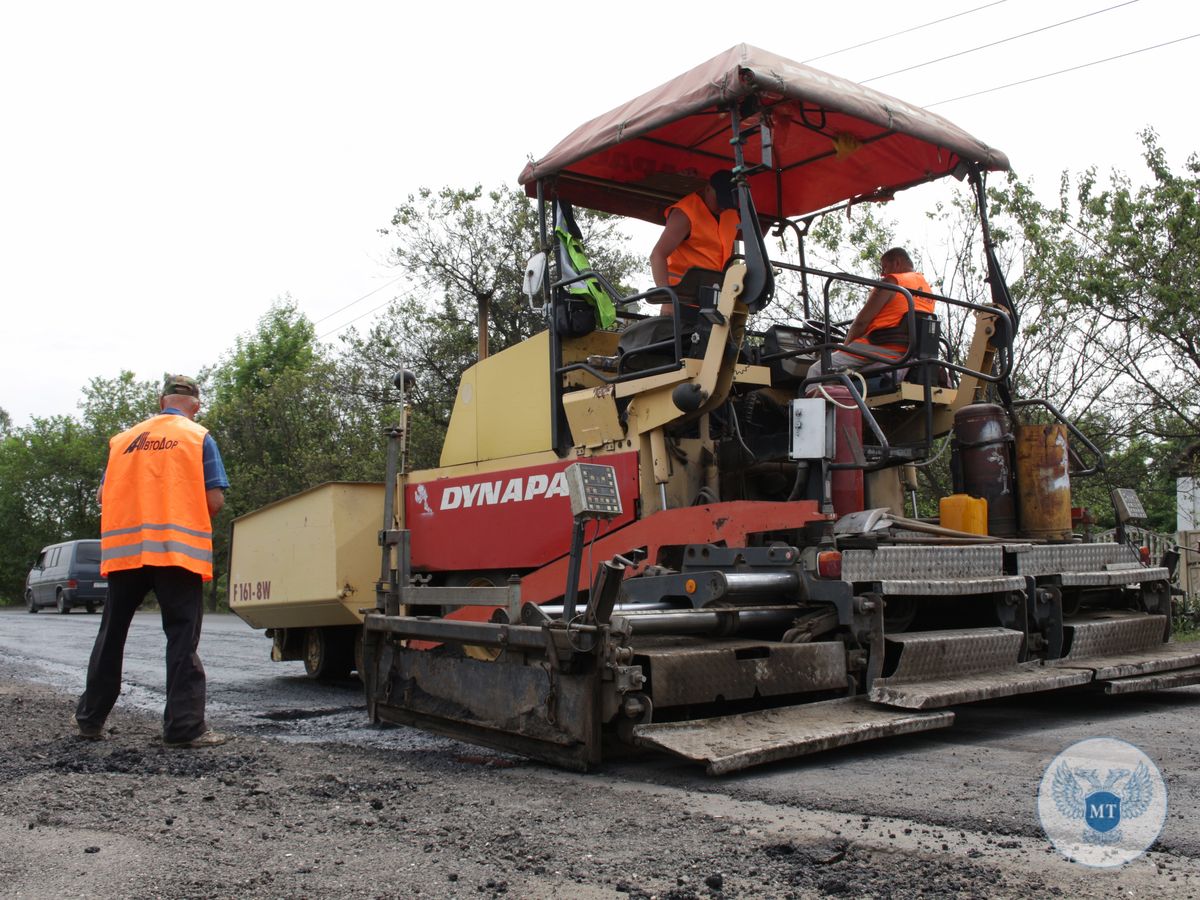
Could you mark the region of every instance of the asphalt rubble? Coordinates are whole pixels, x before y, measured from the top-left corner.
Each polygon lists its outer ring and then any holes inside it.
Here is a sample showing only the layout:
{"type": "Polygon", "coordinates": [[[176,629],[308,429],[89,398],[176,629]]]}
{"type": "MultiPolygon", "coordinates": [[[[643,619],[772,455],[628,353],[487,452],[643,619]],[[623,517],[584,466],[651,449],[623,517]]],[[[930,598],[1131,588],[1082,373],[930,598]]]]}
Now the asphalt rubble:
{"type": "Polygon", "coordinates": [[[222,747],[188,751],[163,748],[155,717],[117,709],[102,742],[83,741],[70,732],[71,698],[40,685],[0,676],[0,842],[0,896],[121,898],[438,897],[723,898],[900,897],[1193,896],[1200,894],[1200,870],[1190,859],[1143,859],[1136,870],[1104,879],[1061,861],[1036,837],[957,832],[884,818],[741,802],[721,793],[718,781],[712,793],[636,784],[605,771],[583,777],[485,750],[400,750],[334,744],[286,742],[244,732],[222,747]]]}

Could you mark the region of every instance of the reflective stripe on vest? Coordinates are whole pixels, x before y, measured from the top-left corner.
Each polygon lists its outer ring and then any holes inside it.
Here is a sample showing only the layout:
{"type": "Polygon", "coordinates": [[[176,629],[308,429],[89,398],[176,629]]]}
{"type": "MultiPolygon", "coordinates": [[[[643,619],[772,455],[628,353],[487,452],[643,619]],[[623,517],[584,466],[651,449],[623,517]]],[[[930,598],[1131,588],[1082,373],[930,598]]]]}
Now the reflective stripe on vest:
{"type": "Polygon", "coordinates": [[[203,448],[207,430],[181,415],[160,414],[112,438],[103,491],[101,526],[101,574],[147,566],[178,566],[200,575],[204,581],[212,580],[212,529],[204,483],[203,448]]]}
{"type": "Polygon", "coordinates": [[[666,216],[670,216],[671,211],[678,209],[688,218],[690,225],[689,235],[668,257],[667,261],[669,281],[671,285],[678,283],[689,268],[698,268],[721,271],[732,254],[740,219],[737,210],[722,210],[719,219],[713,215],[699,193],[692,193],[667,209],[666,216]]]}
{"type": "MultiPolygon", "coordinates": [[[[139,565],[171,565],[175,563],[156,563],[140,558],[148,554],[181,554],[207,563],[211,566],[213,555],[211,549],[206,551],[177,541],[151,541],[143,540],[138,543],[101,548],[101,564],[135,556],[139,557],[139,565]]],[[[119,569],[123,567],[115,566],[112,568],[119,569]]]]}

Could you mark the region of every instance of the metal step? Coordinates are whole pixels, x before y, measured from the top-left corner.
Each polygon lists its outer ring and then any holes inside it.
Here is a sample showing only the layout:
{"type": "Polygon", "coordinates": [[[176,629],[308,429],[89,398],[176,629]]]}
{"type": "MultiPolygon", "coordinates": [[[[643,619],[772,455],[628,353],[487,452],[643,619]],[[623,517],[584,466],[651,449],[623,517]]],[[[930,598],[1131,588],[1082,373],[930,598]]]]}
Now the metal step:
{"type": "Polygon", "coordinates": [[[1163,646],[1166,633],[1167,621],[1165,616],[1133,613],[1105,613],[1086,618],[1073,618],[1063,622],[1070,641],[1068,653],[1063,657],[1064,664],[1070,661],[1100,657],[1130,654],[1163,646]]]}
{"type": "Polygon", "coordinates": [[[1106,693],[1115,694],[1154,690],[1200,683],[1200,668],[1200,643],[1179,644],[1162,640],[1167,623],[1165,615],[1107,614],[1088,619],[1068,621],[1065,625],[1071,632],[1070,652],[1062,659],[1050,664],[1056,667],[1085,669],[1092,672],[1096,682],[1104,687],[1106,693]]]}
{"type": "Polygon", "coordinates": [[[1114,695],[1162,690],[1200,684],[1200,667],[1148,675],[1101,681],[1105,693],[1114,695]]]}
{"type": "Polygon", "coordinates": [[[1091,670],[1047,667],[1037,663],[1020,664],[1018,660],[1025,637],[1021,632],[1002,628],[981,628],[900,634],[886,638],[889,644],[898,645],[900,654],[897,666],[889,676],[875,679],[868,694],[872,701],[906,709],[923,710],[1020,694],[1073,687],[1088,683],[1093,678],[1091,670]]]}
{"type": "Polygon", "coordinates": [[[1134,652],[1116,655],[1066,659],[1056,662],[1055,666],[1085,668],[1091,670],[1098,681],[1146,675],[1200,666],[1200,647],[1195,644],[1183,644],[1167,643],[1134,652]]]}
{"type": "Polygon", "coordinates": [[[862,696],[806,704],[716,718],[634,726],[633,733],[636,744],[661,749],[705,765],[709,775],[727,774],[752,766],[799,756],[888,736],[914,733],[951,726],[954,720],[953,712],[907,713],[874,706],[862,696]]]}

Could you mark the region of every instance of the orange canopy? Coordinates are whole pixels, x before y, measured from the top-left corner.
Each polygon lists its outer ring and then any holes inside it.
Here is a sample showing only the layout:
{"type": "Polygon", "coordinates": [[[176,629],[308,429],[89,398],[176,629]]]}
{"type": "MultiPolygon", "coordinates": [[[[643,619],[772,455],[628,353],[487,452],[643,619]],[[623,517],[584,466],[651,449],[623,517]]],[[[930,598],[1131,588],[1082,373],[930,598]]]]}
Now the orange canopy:
{"type": "Polygon", "coordinates": [[[660,223],[665,208],[701,185],[713,171],[734,166],[729,110],[735,106],[743,113],[742,130],[754,129],[745,144],[745,160],[751,164],[763,158],[758,126],[765,115],[773,136],[773,170],[756,173],[749,178],[757,211],[764,216],[794,218],[848,201],[886,198],[894,191],[952,174],[964,160],[994,171],[1009,169],[1008,158],[938,115],[850,81],[742,44],[576,129],[543,157],[526,165],[519,182],[535,197],[537,180],[551,179],[550,191],[579,206],[660,223]]]}

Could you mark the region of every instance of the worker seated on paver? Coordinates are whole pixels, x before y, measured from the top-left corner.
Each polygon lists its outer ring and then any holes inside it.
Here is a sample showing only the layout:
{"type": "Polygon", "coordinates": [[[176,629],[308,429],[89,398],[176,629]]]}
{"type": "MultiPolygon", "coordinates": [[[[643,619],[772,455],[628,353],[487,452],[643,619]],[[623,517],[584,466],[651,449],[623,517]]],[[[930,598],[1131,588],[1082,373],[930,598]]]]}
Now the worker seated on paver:
{"type": "MultiPolygon", "coordinates": [[[[732,172],[717,171],[703,188],[686,196],[666,210],[666,226],[649,256],[655,287],[672,287],[679,301],[680,325],[685,333],[684,355],[695,355],[703,349],[688,337],[695,329],[701,308],[715,306],[724,277],[723,269],[732,255],[740,224],[732,172]]],[[[628,327],[621,336],[619,348],[624,372],[642,369],[661,363],[662,350],[647,349],[673,339],[674,327],[672,303],[661,304],[660,315],[628,327]]]]}
{"type": "MultiPolygon", "coordinates": [[[[848,330],[845,343],[859,345],[864,351],[892,360],[901,358],[908,348],[910,318],[914,316],[933,316],[935,300],[913,294],[913,307],[910,311],[907,297],[901,292],[875,286],[848,330]]],[[[880,260],[882,280],[902,287],[911,292],[921,291],[931,293],[931,288],[922,273],[915,271],[910,255],[900,246],[885,251],[880,260]]],[[[845,351],[835,351],[831,356],[831,368],[836,369],[848,368],[858,370],[880,365],[878,361],[845,351]]],[[[807,377],[812,380],[822,374],[822,362],[819,358],[808,370],[807,377]]]]}
{"type": "MultiPolygon", "coordinates": [[[[713,174],[703,189],[689,194],[667,209],[665,227],[649,256],[655,287],[676,287],[681,305],[694,309],[701,305],[696,298],[696,287],[707,280],[697,273],[689,275],[689,270],[704,270],[712,276],[711,281],[719,285],[722,279],[721,273],[732,254],[740,223],[732,172],[722,170],[713,174]]],[[[661,306],[661,313],[669,316],[673,310],[670,303],[661,306]]]]}

